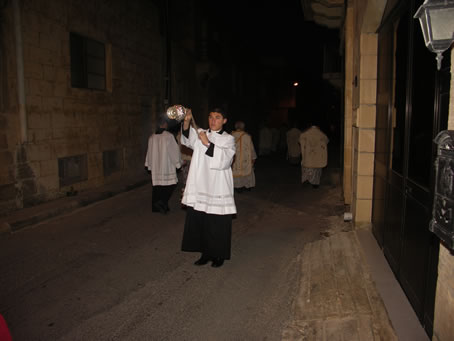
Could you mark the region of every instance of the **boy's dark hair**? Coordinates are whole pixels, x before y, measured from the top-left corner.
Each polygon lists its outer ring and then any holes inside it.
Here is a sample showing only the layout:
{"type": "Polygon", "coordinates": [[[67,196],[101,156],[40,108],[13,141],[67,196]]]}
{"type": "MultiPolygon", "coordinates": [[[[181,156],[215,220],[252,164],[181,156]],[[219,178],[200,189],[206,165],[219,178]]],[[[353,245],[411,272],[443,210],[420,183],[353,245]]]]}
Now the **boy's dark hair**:
{"type": "Polygon", "coordinates": [[[168,123],[168,121],[165,115],[159,115],[158,118],[157,122],[158,126],[159,127],[165,124],[166,123],[168,123]]]}
{"type": "Polygon", "coordinates": [[[224,119],[228,119],[228,116],[226,111],[221,108],[217,107],[216,107],[209,111],[212,112],[216,112],[221,114],[224,118],[224,119]]]}

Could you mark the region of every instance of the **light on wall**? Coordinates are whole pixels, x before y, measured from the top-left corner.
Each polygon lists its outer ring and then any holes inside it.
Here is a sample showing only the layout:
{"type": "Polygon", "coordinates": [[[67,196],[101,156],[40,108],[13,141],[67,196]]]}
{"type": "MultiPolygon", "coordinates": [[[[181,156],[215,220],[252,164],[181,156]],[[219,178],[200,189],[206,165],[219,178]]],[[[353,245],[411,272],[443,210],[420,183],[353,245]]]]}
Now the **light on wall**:
{"type": "Polygon", "coordinates": [[[441,67],[442,53],[450,47],[454,39],[454,0],[425,0],[418,10],[413,18],[419,18],[426,46],[429,50],[437,54],[436,58],[438,71],[441,67]]]}

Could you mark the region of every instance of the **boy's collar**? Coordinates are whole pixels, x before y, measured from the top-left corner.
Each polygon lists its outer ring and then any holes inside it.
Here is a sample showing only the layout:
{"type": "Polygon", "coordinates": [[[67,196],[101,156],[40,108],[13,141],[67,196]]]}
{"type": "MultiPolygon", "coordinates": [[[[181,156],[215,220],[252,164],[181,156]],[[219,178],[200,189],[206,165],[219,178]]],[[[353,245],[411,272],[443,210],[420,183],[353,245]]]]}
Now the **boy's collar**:
{"type": "MultiPolygon", "coordinates": [[[[225,129],[222,129],[218,131],[213,131],[214,132],[218,133],[219,134],[223,134],[224,130],[225,129]]],[[[210,128],[208,131],[209,133],[212,132],[212,131],[210,128]]]]}

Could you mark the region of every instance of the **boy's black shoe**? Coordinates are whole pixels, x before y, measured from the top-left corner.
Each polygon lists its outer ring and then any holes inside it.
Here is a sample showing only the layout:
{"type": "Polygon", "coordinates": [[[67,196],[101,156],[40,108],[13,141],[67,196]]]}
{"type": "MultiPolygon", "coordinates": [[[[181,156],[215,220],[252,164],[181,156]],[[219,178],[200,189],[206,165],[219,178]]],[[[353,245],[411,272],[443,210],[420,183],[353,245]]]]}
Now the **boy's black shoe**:
{"type": "Polygon", "coordinates": [[[202,255],[198,260],[193,263],[198,266],[199,266],[207,264],[210,260],[211,259],[207,256],[202,254],[202,255]]]}
{"type": "Polygon", "coordinates": [[[221,267],[223,265],[224,261],[223,259],[219,258],[215,258],[215,260],[214,258],[211,266],[214,267],[221,267]]]}

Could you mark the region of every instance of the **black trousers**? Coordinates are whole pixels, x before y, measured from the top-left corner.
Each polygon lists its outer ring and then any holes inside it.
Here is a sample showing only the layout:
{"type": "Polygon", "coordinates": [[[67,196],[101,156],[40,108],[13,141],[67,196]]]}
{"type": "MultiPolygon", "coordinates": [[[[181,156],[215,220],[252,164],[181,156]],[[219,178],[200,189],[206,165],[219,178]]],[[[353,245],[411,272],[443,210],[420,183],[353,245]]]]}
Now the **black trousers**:
{"type": "Polygon", "coordinates": [[[169,209],[168,204],[168,202],[176,186],[177,185],[168,185],[164,186],[152,186],[152,209],[158,211],[159,211],[159,206],[167,210],[169,209]]]}
{"type": "Polygon", "coordinates": [[[200,252],[208,257],[226,259],[230,259],[231,245],[232,215],[224,215],[208,214],[204,212],[194,210],[192,207],[187,207],[187,211],[182,244],[182,251],[193,252],[200,252]]]}

